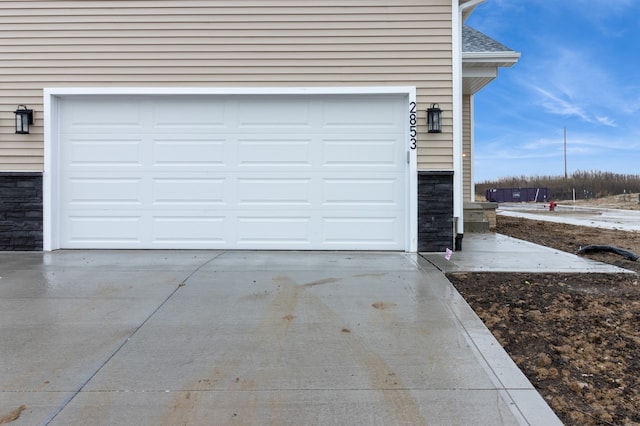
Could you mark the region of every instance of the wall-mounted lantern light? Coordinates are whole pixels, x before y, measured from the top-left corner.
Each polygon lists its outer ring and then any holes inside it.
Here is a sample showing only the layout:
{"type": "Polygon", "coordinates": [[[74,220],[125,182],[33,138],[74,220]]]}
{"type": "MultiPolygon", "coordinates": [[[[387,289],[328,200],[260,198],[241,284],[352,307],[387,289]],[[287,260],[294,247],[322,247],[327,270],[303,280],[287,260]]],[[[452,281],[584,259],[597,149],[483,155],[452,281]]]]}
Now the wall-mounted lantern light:
{"type": "Polygon", "coordinates": [[[441,116],[442,110],[440,109],[438,104],[432,104],[430,108],[427,109],[427,115],[428,133],[442,133],[441,124],[441,116]]]}
{"type": "Polygon", "coordinates": [[[15,134],[29,134],[29,126],[34,123],[33,114],[33,109],[27,109],[26,105],[19,105],[14,113],[15,113],[15,134]]]}

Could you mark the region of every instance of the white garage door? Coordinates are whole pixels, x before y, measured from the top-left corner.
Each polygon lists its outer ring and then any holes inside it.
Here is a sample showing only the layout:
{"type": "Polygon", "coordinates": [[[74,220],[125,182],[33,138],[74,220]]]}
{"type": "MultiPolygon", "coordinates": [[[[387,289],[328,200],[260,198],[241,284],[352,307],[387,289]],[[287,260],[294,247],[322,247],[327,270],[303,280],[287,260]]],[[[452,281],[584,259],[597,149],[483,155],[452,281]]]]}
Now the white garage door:
{"type": "Polygon", "coordinates": [[[59,207],[61,248],[272,249],[330,250],[405,250],[406,233],[406,95],[232,95],[110,96],[102,95],[62,97],[59,107],[59,207]]]}

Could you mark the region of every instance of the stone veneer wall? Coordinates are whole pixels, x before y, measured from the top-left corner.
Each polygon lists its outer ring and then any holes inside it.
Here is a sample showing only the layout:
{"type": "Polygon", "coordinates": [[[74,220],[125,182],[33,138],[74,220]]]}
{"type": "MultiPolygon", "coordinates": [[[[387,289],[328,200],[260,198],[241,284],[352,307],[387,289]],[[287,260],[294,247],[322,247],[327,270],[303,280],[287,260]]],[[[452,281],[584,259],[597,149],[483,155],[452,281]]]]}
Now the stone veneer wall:
{"type": "Polygon", "coordinates": [[[0,251],[37,251],[43,249],[43,203],[42,194],[43,188],[42,173],[25,172],[27,173],[0,172],[0,251]]]}
{"type": "Polygon", "coordinates": [[[453,172],[418,172],[418,252],[441,252],[448,248],[454,250],[453,187],[453,172]]]}

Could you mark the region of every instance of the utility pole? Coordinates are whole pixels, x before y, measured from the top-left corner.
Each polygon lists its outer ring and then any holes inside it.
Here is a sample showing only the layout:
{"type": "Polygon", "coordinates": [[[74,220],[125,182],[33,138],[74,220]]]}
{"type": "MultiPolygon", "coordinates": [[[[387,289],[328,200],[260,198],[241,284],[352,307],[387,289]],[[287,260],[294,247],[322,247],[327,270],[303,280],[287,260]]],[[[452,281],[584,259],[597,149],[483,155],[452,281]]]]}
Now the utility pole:
{"type": "Polygon", "coordinates": [[[567,168],[567,151],[566,132],[566,126],[564,126],[564,175],[565,181],[568,177],[567,168]]]}

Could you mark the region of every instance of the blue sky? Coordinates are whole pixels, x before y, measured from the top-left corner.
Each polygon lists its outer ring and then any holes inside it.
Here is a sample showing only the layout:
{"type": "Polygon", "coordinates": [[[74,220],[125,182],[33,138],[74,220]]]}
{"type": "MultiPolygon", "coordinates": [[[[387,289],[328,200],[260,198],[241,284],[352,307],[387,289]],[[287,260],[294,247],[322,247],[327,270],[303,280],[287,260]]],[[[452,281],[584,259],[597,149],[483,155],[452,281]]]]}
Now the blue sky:
{"type": "Polygon", "coordinates": [[[640,0],[488,0],[477,8],[465,23],[522,54],[518,64],[510,68],[500,68],[498,78],[475,95],[475,182],[513,176],[564,176],[564,156],[563,127],[567,128],[567,169],[569,174],[575,171],[602,171],[626,174],[640,174],[640,0]]]}

